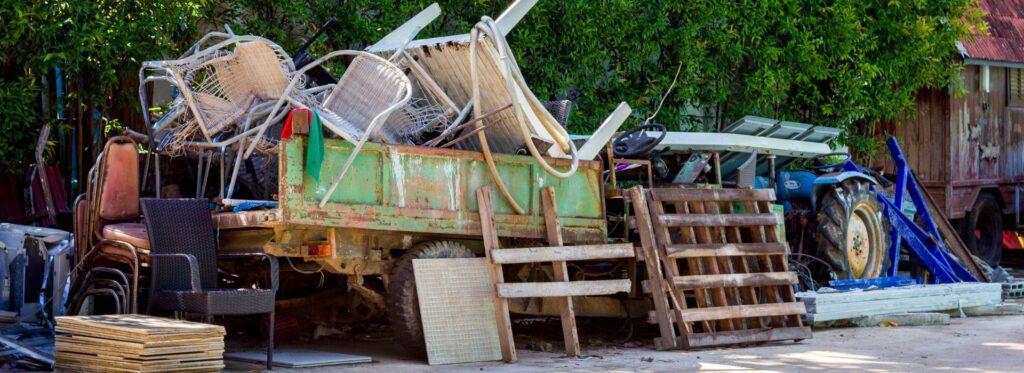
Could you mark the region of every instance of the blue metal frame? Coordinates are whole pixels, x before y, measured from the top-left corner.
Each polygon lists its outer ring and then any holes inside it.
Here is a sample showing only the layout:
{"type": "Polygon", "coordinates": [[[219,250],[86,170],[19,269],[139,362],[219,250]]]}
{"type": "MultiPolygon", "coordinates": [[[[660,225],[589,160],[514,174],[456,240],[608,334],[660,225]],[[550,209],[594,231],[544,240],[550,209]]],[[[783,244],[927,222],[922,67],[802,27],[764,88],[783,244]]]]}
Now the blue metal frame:
{"type": "Polygon", "coordinates": [[[895,276],[893,277],[884,277],[868,279],[857,279],[835,280],[829,281],[829,286],[838,290],[861,289],[872,287],[883,288],[903,286],[918,284],[918,280],[907,276],[895,276]]]}
{"type": "Polygon", "coordinates": [[[910,251],[932,272],[935,283],[973,282],[978,281],[955,257],[950,254],[942,239],[938,229],[923,198],[920,188],[910,174],[910,170],[905,157],[896,139],[892,136],[886,142],[896,166],[895,191],[893,201],[889,201],[881,192],[877,192],[877,198],[884,208],[884,213],[890,223],[892,231],[890,237],[891,245],[888,255],[892,264],[888,275],[895,277],[901,245],[905,242],[910,251]],[[922,226],[915,224],[913,220],[901,213],[904,197],[908,192],[917,209],[916,215],[922,226]]]}

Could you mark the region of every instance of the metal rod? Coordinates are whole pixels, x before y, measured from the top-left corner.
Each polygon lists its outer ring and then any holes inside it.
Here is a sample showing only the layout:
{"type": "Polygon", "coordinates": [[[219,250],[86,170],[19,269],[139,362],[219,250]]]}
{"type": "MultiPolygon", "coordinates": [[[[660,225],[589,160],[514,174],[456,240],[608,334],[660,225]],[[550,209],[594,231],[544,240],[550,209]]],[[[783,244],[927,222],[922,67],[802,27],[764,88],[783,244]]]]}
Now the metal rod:
{"type": "MultiPolygon", "coordinates": [[[[487,113],[477,118],[468,121],[455,127],[451,128],[432,140],[424,144],[424,146],[432,146],[454,133],[462,130],[475,123],[492,116],[504,110],[511,108],[512,104],[510,103],[502,107],[487,113]]],[[[446,144],[449,145],[453,142],[458,142],[464,140],[465,135],[446,144]]],[[[477,133],[480,129],[475,129],[473,133],[477,133]]],[[[484,128],[485,128],[491,125],[485,125],[484,128]]],[[[445,145],[440,147],[446,147],[445,145]]]]}
{"type": "Polygon", "coordinates": [[[447,148],[452,146],[467,139],[472,136],[490,127],[500,123],[496,121],[486,124],[474,129],[471,131],[459,137],[440,146],[440,148],[447,148]]]}
{"type": "Polygon", "coordinates": [[[54,364],[54,357],[31,347],[25,346],[10,338],[4,335],[0,334],[0,343],[18,351],[19,353],[35,360],[43,363],[50,367],[54,364]]]}

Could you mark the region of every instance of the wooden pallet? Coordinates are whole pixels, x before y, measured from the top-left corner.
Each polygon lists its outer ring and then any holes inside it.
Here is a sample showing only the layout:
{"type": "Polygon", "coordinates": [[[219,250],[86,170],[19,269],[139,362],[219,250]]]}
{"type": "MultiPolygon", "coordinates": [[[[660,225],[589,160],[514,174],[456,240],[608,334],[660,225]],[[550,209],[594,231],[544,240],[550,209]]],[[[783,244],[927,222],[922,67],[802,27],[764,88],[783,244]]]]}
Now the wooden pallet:
{"type": "Polygon", "coordinates": [[[643,189],[638,187],[629,190],[626,197],[633,207],[635,227],[640,233],[643,257],[648,278],[643,284],[644,290],[652,295],[655,307],[650,317],[660,325],[661,337],[654,340],[657,349],[688,348],[811,338],[811,329],[803,325],[800,316],[806,312],[804,305],[795,299],[793,286],[797,281],[796,274],[787,270],[788,245],[780,240],[776,229],[782,219],[770,211],[770,202],[775,200],[774,191],[765,189],[643,189]]]}
{"type": "Polygon", "coordinates": [[[564,246],[558,215],[554,190],[550,187],[545,187],[541,191],[549,247],[542,247],[501,249],[494,225],[492,195],[490,188],[483,187],[476,190],[486,255],[490,265],[491,281],[495,283],[495,309],[503,360],[509,362],[517,360],[508,308],[508,298],[542,298],[549,297],[558,299],[566,356],[580,356],[580,351],[572,296],[606,295],[630,291],[632,284],[629,279],[569,281],[567,262],[586,260],[634,258],[635,253],[631,244],[604,244],[577,246],[564,246]],[[551,263],[555,282],[525,282],[505,283],[503,275],[502,264],[551,263]]]}
{"type": "Polygon", "coordinates": [[[103,315],[99,316],[60,316],[56,317],[55,369],[59,371],[86,372],[120,371],[129,372],[175,372],[186,371],[193,372],[218,371],[224,368],[222,357],[224,350],[223,337],[226,331],[220,326],[139,315],[103,315]]]}

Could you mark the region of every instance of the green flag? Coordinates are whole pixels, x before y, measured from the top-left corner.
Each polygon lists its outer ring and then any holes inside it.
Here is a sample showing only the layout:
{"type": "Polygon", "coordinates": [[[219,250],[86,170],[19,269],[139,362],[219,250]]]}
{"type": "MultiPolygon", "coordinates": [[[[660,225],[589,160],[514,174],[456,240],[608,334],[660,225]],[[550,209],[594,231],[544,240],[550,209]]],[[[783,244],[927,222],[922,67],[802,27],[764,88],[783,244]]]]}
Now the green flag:
{"type": "Polygon", "coordinates": [[[306,153],[306,160],[305,171],[319,184],[321,167],[324,155],[324,139],[323,132],[320,120],[315,110],[311,110],[312,116],[312,120],[309,127],[308,145],[306,153]]]}

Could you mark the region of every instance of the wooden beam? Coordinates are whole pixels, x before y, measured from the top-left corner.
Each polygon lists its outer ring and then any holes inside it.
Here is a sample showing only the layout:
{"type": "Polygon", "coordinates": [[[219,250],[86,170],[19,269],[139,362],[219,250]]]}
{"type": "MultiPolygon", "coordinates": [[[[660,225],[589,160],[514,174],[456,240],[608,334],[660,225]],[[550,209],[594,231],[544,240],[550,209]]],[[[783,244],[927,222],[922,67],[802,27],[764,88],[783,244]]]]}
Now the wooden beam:
{"type": "Polygon", "coordinates": [[[682,310],[679,315],[682,322],[691,322],[709,320],[721,320],[743,318],[750,318],[791,315],[800,315],[806,313],[806,305],[802,302],[790,302],[788,303],[777,303],[763,304],[741,305],[682,310]]]}
{"type": "Polygon", "coordinates": [[[770,273],[729,274],[676,276],[672,279],[673,284],[676,288],[685,289],[719,288],[730,287],[757,286],[779,286],[797,284],[797,279],[795,273],[789,272],[772,272],[770,273]]]}
{"type": "Polygon", "coordinates": [[[555,282],[546,282],[502,283],[497,284],[497,292],[499,297],[506,298],[555,297],[602,295],[612,294],[629,291],[632,283],[627,279],[617,279],[615,280],[573,281],[555,282]]]}
{"type": "Polygon", "coordinates": [[[750,255],[782,255],[788,253],[788,247],[782,243],[713,243],[709,244],[674,244],[666,245],[665,248],[669,258],[713,257],[743,256],[750,255]]]}
{"type": "Polygon", "coordinates": [[[741,201],[775,201],[776,198],[774,189],[695,189],[673,188],[655,188],[650,191],[657,201],[705,201],[709,200],[718,201],[728,201],[732,202],[741,201]]]}
{"type": "Polygon", "coordinates": [[[492,256],[495,263],[502,264],[537,263],[561,261],[561,262],[570,261],[624,258],[631,258],[635,256],[634,249],[631,243],[622,243],[620,244],[612,244],[568,246],[504,249],[493,251],[492,256]]]}
{"type": "Polygon", "coordinates": [[[624,194],[631,202],[635,216],[635,226],[639,233],[641,244],[641,251],[645,259],[644,264],[648,279],[644,284],[651,284],[650,292],[655,308],[654,312],[659,326],[661,337],[656,340],[656,349],[672,349],[677,348],[676,332],[669,317],[671,310],[666,294],[667,290],[659,256],[657,252],[655,235],[648,208],[641,187],[635,187],[630,189],[624,194]]]}
{"type": "MultiPolygon", "coordinates": [[[[556,300],[559,310],[562,327],[566,356],[579,356],[581,352],[575,318],[574,304],[571,297],[563,297],[556,300]]],[[[562,249],[563,239],[557,209],[556,196],[553,187],[545,187],[541,191],[543,209],[548,240],[548,244],[556,246],[547,249],[562,249]]],[[[560,282],[569,281],[568,269],[565,259],[560,260],[544,260],[552,262],[554,280],[560,282]]],[[[529,256],[532,249],[526,249],[525,255],[529,256]]],[[[502,250],[508,254],[509,250],[502,250]]],[[[524,252],[512,252],[514,254],[524,252]]]]}
{"type": "MultiPolygon", "coordinates": [[[[500,264],[493,264],[491,257],[491,251],[500,248],[497,232],[495,228],[492,193],[489,187],[480,187],[476,192],[485,253],[486,258],[491,262],[489,269],[492,282],[499,286],[504,282],[502,269],[500,264]]],[[[512,331],[507,299],[496,294],[491,298],[495,305],[495,313],[502,356],[505,362],[513,362],[517,360],[514,339],[512,331]]]]}
{"type": "Polygon", "coordinates": [[[659,221],[663,224],[667,226],[698,227],[719,227],[723,226],[730,227],[755,226],[768,225],[776,225],[782,223],[781,217],[771,213],[765,213],[761,214],[665,214],[658,217],[659,221]]]}

